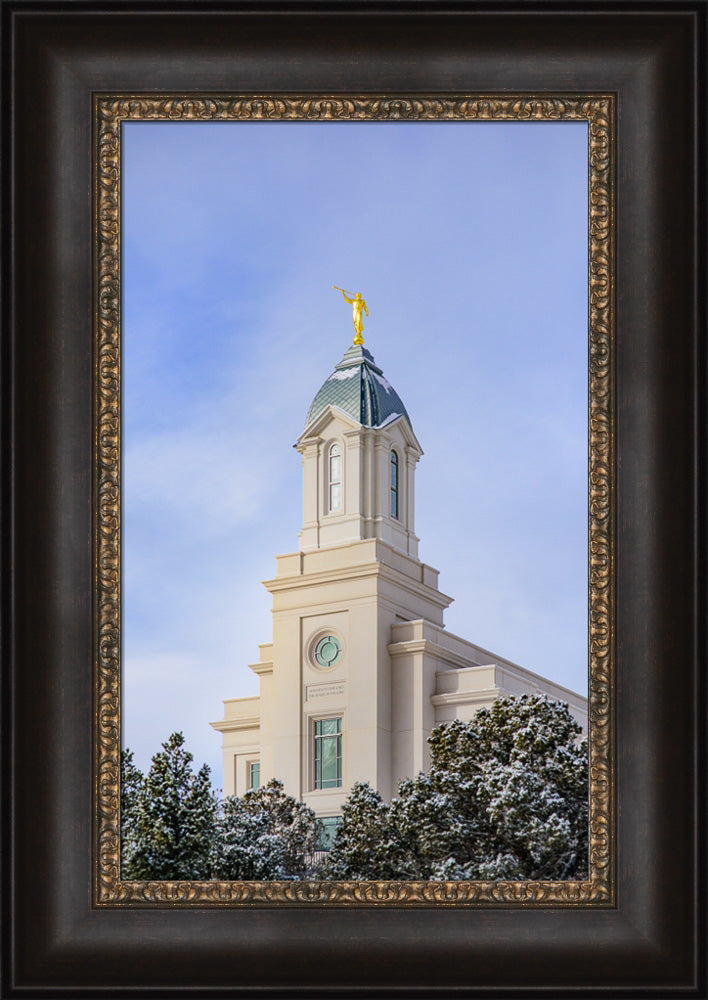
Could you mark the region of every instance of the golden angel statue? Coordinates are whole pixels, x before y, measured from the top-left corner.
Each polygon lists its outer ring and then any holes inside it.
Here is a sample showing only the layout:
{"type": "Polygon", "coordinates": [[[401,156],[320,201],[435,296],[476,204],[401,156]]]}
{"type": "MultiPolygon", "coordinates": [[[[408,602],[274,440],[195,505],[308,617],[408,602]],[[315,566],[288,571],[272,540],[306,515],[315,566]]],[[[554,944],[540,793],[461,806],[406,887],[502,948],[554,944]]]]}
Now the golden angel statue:
{"type": "Polygon", "coordinates": [[[333,285],[334,289],[341,291],[346,302],[353,305],[352,312],[356,335],[354,340],[354,344],[363,345],[364,341],[362,334],[364,328],[362,311],[369,315],[368,307],[360,291],[352,297],[343,289],[333,285]]]}

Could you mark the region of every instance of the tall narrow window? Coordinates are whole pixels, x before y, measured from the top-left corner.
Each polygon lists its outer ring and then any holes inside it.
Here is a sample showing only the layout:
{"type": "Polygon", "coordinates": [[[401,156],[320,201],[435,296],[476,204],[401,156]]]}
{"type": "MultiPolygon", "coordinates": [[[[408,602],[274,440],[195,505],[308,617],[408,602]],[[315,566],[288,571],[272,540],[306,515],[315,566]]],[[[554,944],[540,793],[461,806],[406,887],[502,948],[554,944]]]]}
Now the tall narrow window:
{"type": "Polygon", "coordinates": [[[314,788],[319,789],[342,787],[342,718],[336,718],[325,719],[315,720],[314,727],[314,788]]]}
{"type": "Polygon", "coordinates": [[[341,450],[339,444],[333,444],[330,449],[329,456],[329,512],[341,510],[341,450]]]}
{"type": "Polygon", "coordinates": [[[250,762],[248,766],[248,788],[254,790],[260,788],[260,762],[250,762]]]}
{"type": "Polygon", "coordinates": [[[391,516],[398,519],[399,515],[399,463],[396,451],[391,451],[390,466],[390,512],[391,516]]]}

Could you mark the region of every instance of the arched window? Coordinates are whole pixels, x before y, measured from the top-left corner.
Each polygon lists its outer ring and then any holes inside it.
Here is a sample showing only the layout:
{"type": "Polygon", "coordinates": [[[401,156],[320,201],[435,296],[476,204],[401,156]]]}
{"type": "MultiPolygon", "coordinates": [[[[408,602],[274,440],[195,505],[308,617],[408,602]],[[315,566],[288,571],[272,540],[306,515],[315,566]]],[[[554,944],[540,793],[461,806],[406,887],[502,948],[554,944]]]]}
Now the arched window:
{"type": "Polygon", "coordinates": [[[390,510],[391,516],[397,519],[399,518],[399,462],[397,452],[392,450],[390,460],[390,510]]]}
{"type": "Polygon", "coordinates": [[[328,477],[329,483],[328,487],[329,493],[329,512],[341,510],[341,483],[342,479],[341,472],[341,450],[339,445],[335,443],[331,447],[329,453],[329,472],[328,477]]]}

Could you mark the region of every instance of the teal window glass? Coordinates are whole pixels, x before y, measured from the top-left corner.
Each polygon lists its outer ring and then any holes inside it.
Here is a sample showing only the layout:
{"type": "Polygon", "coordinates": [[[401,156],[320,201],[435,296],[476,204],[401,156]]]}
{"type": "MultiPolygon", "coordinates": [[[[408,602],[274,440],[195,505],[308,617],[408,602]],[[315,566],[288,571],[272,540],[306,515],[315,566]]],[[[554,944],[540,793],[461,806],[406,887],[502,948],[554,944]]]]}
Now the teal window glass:
{"type": "Polygon", "coordinates": [[[248,764],[249,770],[249,776],[248,785],[249,789],[258,789],[260,786],[260,762],[252,762],[248,764]]]}
{"type": "Polygon", "coordinates": [[[331,446],[329,454],[329,512],[341,510],[341,450],[339,444],[335,444],[331,446]]]}
{"type": "Polygon", "coordinates": [[[342,646],[338,638],[332,635],[328,635],[320,639],[315,648],[315,659],[318,665],[325,667],[332,667],[337,663],[341,656],[342,650],[342,646]]]}
{"type": "Polygon", "coordinates": [[[314,784],[316,789],[342,787],[342,718],[336,718],[326,719],[316,720],[314,724],[314,760],[315,780],[314,784]]]}
{"type": "Polygon", "coordinates": [[[335,816],[331,817],[319,817],[317,850],[322,851],[329,851],[332,847],[337,830],[341,822],[341,816],[335,816]]]}
{"type": "Polygon", "coordinates": [[[399,515],[399,465],[398,456],[396,452],[392,450],[390,462],[390,510],[391,516],[398,519],[399,515]]]}

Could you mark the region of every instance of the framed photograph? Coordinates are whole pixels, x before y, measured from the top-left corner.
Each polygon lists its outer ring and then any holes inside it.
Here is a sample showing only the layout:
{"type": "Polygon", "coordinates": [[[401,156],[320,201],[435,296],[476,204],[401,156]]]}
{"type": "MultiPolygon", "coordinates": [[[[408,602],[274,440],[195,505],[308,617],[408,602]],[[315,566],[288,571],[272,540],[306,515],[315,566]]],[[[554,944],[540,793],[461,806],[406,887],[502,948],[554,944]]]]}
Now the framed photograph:
{"type": "MultiPolygon", "coordinates": [[[[9,773],[7,880],[17,887],[7,912],[15,949],[4,972],[7,995],[109,990],[251,993],[480,995],[508,990],[702,995],[705,969],[698,958],[699,792],[703,764],[705,287],[698,284],[703,234],[695,231],[697,185],[703,180],[693,126],[702,120],[694,68],[705,5],[633,14],[282,7],[267,13],[4,7],[13,56],[6,239],[13,305],[7,314],[7,442],[12,486],[6,492],[9,773]],[[513,402],[557,435],[582,467],[571,536],[561,535],[572,504],[537,435],[520,478],[527,486],[507,522],[526,518],[537,528],[528,577],[540,592],[562,560],[539,525],[552,523],[558,537],[588,538],[587,564],[529,604],[526,632],[555,631],[545,654],[563,656],[564,629],[578,637],[572,582],[587,573],[588,703],[579,694],[570,708],[586,714],[590,757],[589,869],[581,875],[485,879],[441,867],[437,876],[342,879],[127,877],[120,871],[120,726],[130,725],[131,704],[155,748],[169,734],[158,729],[181,695],[179,672],[206,674],[235,644],[214,642],[218,619],[245,632],[250,618],[241,570],[217,577],[228,533],[250,507],[284,502],[286,488],[263,485],[292,455],[268,455],[284,429],[302,458],[303,512],[296,552],[274,537],[278,574],[265,584],[274,596],[274,642],[260,647],[260,695],[229,689],[224,669],[224,718],[210,720],[222,737],[222,782],[225,793],[256,788],[261,775],[285,779],[323,820],[341,808],[345,780],[373,777],[389,796],[397,779],[426,764],[423,736],[481,701],[475,680],[492,657],[495,692],[551,694],[579,685],[442,631],[442,612],[449,601],[418,552],[416,513],[436,499],[412,487],[421,450],[416,413],[437,433],[443,471],[454,462],[469,518],[493,523],[492,511],[473,506],[475,440],[453,407],[490,413],[500,400],[513,428],[513,402]],[[436,340],[460,371],[472,364],[474,303],[492,325],[496,297],[517,298],[534,334],[505,369],[509,398],[486,379],[448,377],[447,418],[414,389],[404,394],[395,369],[429,395],[444,395],[425,329],[434,323],[433,304],[446,329],[436,340]],[[569,285],[580,273],[582,349],[564,369],[561,341],[544,340],[541,313],[562,314],[569,285]],[[546,255],[564,183],[584,223],[556,258],[546,255]],[[372,624],[390,674],[376,667],[372,719],[355,667],[372,624]],[[296,723],[285,714],[267,679],[280,672],[277,691],[291,683],[281,664],[298,661],[296,723]],[[383,370],[375,323],[403,325],[383,370]],[[407,677],[435,677],[423,716],[401,709],[422,702],[407,677]],[[314,304],[327,264],[352,269],[322,285],[330,306],[314,304]],[[512,127],[535,139],[519,154],[504,145],[512,127]],[[341,336],[308,335],[308,308],[314,327],[333,326],[338,308],[341,336]],[[195,512],[212,537],[183,529],[195,512]],[[486,242],[482,254],[469,231],[477,220],[486,242]],[[189,624],[212,643],[190,647],[189,624]],[[229,472],[229,443],[240,452],[240,468],[229,472]],[[428,255],[412,252],[416,237],[431,240],[428,255]],[[584,270],[572,269],[580,231],[584,270]],[[505,182],[481,181],[508,167],[505,182]]],[[[515,552],[523,545],[510,526],[497,534],[515,552]]]]}
{"type": "MultiPolygon", "coordinates": [[[[551,809],[533,847],[480,849],[470,858],[463,843],[415,846],[406,861],[336,866],[337,853],[283,872],[303,884],[273,886],[281,869],[261,863],[172,864],[170,883],[155,898],[266,903],[318,897],[326,905],[376,898],[377,905],[516,900],[610,902],[611,753],[608,710],[588,714],[588,700],[607,707],[614,661],[605,626],[611,600],[612,453],[612,255],[614,110],[612,98],[291,97],[188,100],[102,97],[97,100],[97,426],[109,428],[96,455],[98,640],[100,773],[115,774],[118,745],[109,746],[119,701],[124,743],[147,772],[160,724],[201,748],[226,796],[278,781],[334,834],[350,789],[363,783],[390,802],[400,784],[430,767],[427,738],[437,723],[472,720],[478,710],[512,694],[569,702],[571,716],[592,740],[591,842],[588,857],[586,760],[578,757],[579,799],[564,819],[580,828],[551,851],[544,847],[560,817],[551,809]],[[273,598],[273,641],[262,645],[255,688],[243,674],[260,637],[253,625],[269,609],[253,583],[269,569],[264,555],[282,537],[276,577],[265,584],[273,598]],[[456,593],[465,588],[458,615],[418,546],[430,533],[447,554],[456,593]],[[366,298],[322,282],[331,268],[358,270],[370,288],[366,298]],[[220,292],[197,278],[208,260],[234,276],[220,292]],[[188,190],[195,232],[172,212],[188,190]],[[328,884],[327,871],[364,883],[354,889],[328,884]],[[477,622],[476,644],[448,626],[477,622]],[[587,576],[587,550],[608,555],[587,576]],[[373,355],[378,327],[391,362],[373,355]],[[207,726],[230,683],[223,718],[207,726]],[[388,378],[409,382],[405,403],[388,378]],[[462,537],[469,537],[470,557],[455,559],[462,537]],[[460,445],[477,456],[458,469],[460,445]],[[419,475],[423,439],[431,456],[419,475]]],[[[105,782],[99,817],[99,902],[144,904],[170,863],[159,847],[128,839],[119,880],[114,883],[118,791],[105,782]]],[[[553,793],[539,777],[524,791],[509,773],[514,805],[553,793]]],[[[396,834],[367,826],[367,836],[383,841],[396,834]]],[[[524,766],[542,771],[537,752],[524,766]]]]}

